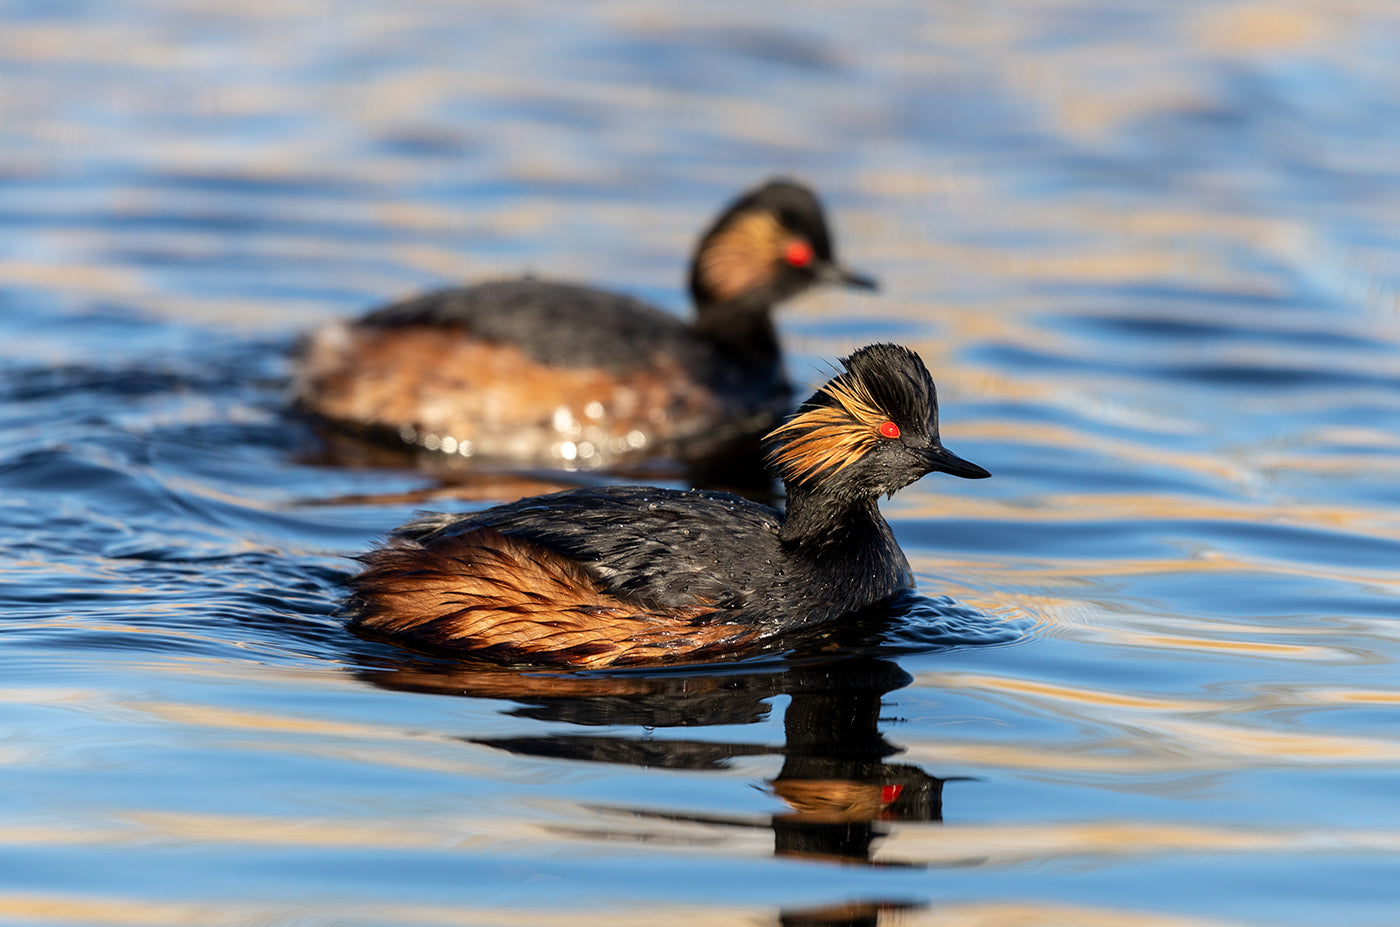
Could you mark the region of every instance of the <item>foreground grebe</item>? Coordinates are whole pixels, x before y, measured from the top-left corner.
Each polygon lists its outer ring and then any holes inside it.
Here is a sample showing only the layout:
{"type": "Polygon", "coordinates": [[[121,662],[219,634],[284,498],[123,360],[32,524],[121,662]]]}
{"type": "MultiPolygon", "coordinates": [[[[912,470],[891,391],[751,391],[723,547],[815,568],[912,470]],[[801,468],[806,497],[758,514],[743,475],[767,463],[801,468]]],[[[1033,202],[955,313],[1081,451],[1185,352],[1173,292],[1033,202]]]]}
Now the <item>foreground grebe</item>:
{"type": "Polygon", "coordinates": [[[758,437],[778,423],[791,398],[771,317],[771,307],[819,283],[874,289],[875,282],[837,265],[821,206],[809,188],[777,179],[743,195],[717,219],[698,244],[689,280],[697,317],[692,324],[630,297],[571,284],[522,279],[438,291],[375,311],[354,322],[333,325],[312,335],[304,349],[294,391],[299,407],[344,428],[446,454],[566,468],[593,468],[646,459],[701,460],[758,437]]]}
{"type": "Polygon", "coordinates": [[[726,493],[633,487],[588,488],[535,497],[467,515],[430,514],[395,530],[386,546],[366,554],[348,606],[356,631],[425,651],[467,654],[505,662],[593,667],[703,660],[794,630],[821,625],[880,602],[913,585],[909,566],[876,501],[935,470],[974,480],[991,474],[943,449],[939,440],[935,385],[918,355],[903,347],[877,343],[844,359],[845,368],[766,438],[768,462],[787,487],[787,514],[726,493]]]}

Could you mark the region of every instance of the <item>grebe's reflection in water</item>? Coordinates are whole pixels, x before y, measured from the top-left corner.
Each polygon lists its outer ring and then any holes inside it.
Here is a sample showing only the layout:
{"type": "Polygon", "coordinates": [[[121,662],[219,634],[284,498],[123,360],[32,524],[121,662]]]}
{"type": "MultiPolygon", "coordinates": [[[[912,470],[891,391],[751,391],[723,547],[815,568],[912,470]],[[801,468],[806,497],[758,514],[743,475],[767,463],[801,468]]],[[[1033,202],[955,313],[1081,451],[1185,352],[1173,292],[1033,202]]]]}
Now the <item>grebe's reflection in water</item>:
{"type": "MultiPolygon", "coordinates": [[[[522,757],[723,775],[748,758],[768,758],[777,769],[760,787],[775,800],[777,811],[725,814],[613,801],[587,803],[589,824],[551,822],[548,829],[559,838],[708,851],[732,839],[746,845],[769,834],[774,856],[816,864],[909,869],[983,862],[897,858],[891,849],[905,844],[895,832],[942,823],[944,785],[960,778],[937,776],[913,764],[897,762],[902,748],[885,736],[896,725],[887,696],[914,681],[896,661],[899,654],[1008,643],[1025,638],[1026,628],[1018,621],[990,617],[968,607],[911,593],[898,601],[869,610],[841,628],[788,642],[794,649],[742,661],[665,669],[551,673],[419,656],[387,646],[356,654],[357,676],[375,686],[393,690],[508,701],[508,717],[549,725],[549,730],[505,736],[463,736],[465,742],[522,757]],[[733,728],[765,722],[785,695],[780,744],[730,737],[668,736],[673,728],[733,728]]],[[[773,923],[794,927],[875,927],[905,922],[911,910],[927,907],[927,898],[894,897],[839,898],[835,903],[791,906],[775,912],[773,923]]]]}
{"type": "Polygon", "coordinates": [[[644,808],[614,806],[594,809],[628,823],[616,833],[599,834],[574,828],[578,836],[637,836],[637,822],[771,830],[775,855],[864,865],[918,865],[874,858],[874,848],[895,822],[941,822],[943,784],[948,781],[910,764],[890,761],[901,751],[882,734],[884,695],[909,684],[912,678],[889,658],[870,656],[777,666],[728,666],[663,674],[561,675],[513,672],[494,667],[436,664],[407,657],[397,664],[361,669],[359,675],[376,686],[393,689],[515,701],[511,716],[584,727],[638,727],[638,734],[549,733],[532,736],[463,739],[522,756],[677,770],[723,770],[738,756],[782,756],[781,769],[764,787],[787,808],[768,817],[714,816],[644,808]],[[768,718],[771,698],[785,695],[790,699],[783,716],[784,743],[776,745],[749,742],[653,737],[655,729],[751,724],[768,718]]]}

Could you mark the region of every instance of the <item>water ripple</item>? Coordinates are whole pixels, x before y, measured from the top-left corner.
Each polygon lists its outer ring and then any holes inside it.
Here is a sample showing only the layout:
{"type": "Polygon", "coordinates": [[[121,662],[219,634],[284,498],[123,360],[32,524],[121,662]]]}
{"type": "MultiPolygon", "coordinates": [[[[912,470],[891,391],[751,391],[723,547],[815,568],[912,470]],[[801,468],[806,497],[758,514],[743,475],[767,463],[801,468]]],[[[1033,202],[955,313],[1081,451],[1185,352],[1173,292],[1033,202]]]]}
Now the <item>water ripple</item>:
{"type": "Polygon", "coordinates": [[[0,830],[0,917],[26,923],[784,924],[1382,924],[1394,920],[1400,576],[1400,378],[1396,10],[1369,0],[1338,10],[1241,2],[775,5],[368,4],[19,3],[5,4],[0,40],[0,216],[13,231],[0,258],[0,619],[6,823],[0,830]],[[882,279],[881,295],[812,294],[779,313],[792,378],[810,384],[859,343],[893,339],[917,348],[936,371],[948,444],[997,475],[976,484],[931,476],[884,504],[922,590],[884,613],[725,664],[605,673],[538,673],[438,660],[354,638],[335,614],[354,555],[423,505],[468,510],[553,485],[546,474],[431,473],[402,458],[334,448],[284,408],[289,349],[311,327],[422,288],[525,272],[595,282],[683,311],[689,249],[725,197],[777,172],[799,175],[823,191],[844,259],[882,279]]]}

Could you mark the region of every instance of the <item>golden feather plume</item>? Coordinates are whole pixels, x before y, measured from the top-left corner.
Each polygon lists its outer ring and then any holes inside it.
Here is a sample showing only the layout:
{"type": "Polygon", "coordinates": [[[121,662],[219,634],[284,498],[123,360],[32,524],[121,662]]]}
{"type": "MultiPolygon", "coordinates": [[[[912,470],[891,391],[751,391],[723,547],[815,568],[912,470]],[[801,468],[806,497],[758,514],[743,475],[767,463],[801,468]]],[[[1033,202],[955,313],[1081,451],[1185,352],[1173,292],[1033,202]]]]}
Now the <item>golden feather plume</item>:
{"type": "Polygon", "coordinates": [[[821,389],[836,402],[834,406],[820,406],[802,411],[770,433],[769,440],[781,443],[770,456],[770,462],[786,480],[808,481],[822,474],[836,473],[864,454],[880,440],[877,428],[890,418],[863,383],[848,374],[831,381],[821,389]]]}

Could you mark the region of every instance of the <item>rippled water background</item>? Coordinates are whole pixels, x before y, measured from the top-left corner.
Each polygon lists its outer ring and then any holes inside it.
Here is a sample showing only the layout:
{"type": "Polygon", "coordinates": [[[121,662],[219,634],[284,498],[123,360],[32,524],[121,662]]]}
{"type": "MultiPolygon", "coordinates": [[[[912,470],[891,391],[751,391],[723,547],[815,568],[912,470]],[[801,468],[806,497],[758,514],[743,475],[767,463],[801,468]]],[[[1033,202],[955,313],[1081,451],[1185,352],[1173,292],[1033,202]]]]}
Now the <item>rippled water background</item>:
{"type": "Polygon", "coordinates": [[[683,925],[1378,925],[1400,923],[1400,787],[1400,19],[1386,2],[704,3],[213,2],[4,0],[0,24],[0,922],[21,925],[683,925]],[[332,466],[282,406],[289,348],[302,330],[430,285],[531,270],[620,287],[684,312],[681,284],[693,237],[730,195],[775,173],[797,174],[823,191],[847,262],[882,278],[884,293],[813,295],[781,315],[795,378],[818,382],[830,357],[876,339],[919,348],[939,378],[948,446],[995,471],[985,483],[929,478],[885,506],[926,593],[880,638],[848,651],[687,673],[581,677],[472,672],[357,641],[332,616],[352,555],[421,506],[471,508],[410,469],[332,466]]]}

